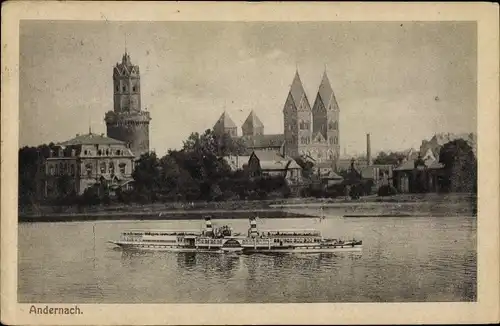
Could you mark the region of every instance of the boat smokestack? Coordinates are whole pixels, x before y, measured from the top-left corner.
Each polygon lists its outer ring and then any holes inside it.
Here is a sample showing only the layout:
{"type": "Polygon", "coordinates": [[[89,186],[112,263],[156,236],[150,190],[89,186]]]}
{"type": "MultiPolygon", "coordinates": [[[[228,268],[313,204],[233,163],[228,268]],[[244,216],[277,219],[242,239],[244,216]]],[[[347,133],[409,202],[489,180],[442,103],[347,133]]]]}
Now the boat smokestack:
{"type": "Polygon", "coordinates": [[[372,165],[371,150],[370,133],[366,134],[366,149],[367,161],[367,165],[372,165]]]}
{"type": "Polygon", "coordinates": [[[255,217],[251,217],[250,220],[250,226],[249,235],[253,237],[257,236],[258,234],[256,218],[255,217]]]}
{"type": "Polygon", "coordinates": [[[207,232],[211,232],[213,231],[212,229],[212,225],[211,218],[210,216],[206,216],[205,219],[206,226],[206,230],[207,232]]]}

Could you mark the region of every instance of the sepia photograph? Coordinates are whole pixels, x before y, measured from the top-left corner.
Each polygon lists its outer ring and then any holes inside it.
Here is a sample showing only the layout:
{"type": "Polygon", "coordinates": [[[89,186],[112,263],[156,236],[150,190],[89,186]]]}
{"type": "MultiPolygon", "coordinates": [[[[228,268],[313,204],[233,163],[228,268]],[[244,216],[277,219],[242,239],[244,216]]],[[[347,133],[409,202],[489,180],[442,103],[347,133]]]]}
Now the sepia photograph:
{"type": "Polygon", "coordinates": [[[114,19],[19,19],[18,60],[18,123],[16,183],[17,216],[12,217],[16,232],[15,295],[29,318],[47,315],[85,315],[85,304],[263,304],[430,303],[478,303],[480,221],[484,217],[478,209],[479,176],[480,157],[479,130],[478,55],[478,22],[473,20],[260,20],[114,19]]]}

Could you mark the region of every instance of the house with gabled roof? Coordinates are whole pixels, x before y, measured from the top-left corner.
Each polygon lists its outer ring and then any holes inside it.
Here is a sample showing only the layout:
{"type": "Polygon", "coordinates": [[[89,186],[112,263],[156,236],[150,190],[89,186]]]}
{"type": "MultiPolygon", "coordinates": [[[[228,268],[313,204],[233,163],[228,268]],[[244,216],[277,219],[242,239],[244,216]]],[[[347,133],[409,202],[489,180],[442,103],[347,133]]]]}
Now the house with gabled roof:
{"type": "Polygon", "coordinates": [[[440,190],[441,181],[444,175],[444,165],[437,160],[431,150],[428,150],[423,158],[419,153],[416,159],[410,159],[405,161],[400,165],[393,169],[393,183],[397,190],[404,193],[435,192],[440,190]]]}
{"type": "Polygon", "coordinates": [[[302,182],[302,169],[295,160],[290,157],[281,155],[280,153],[271,151],[261,151],[257,150],[252,152],[248,161],[248,172],[251,177],[264,176],[283,176],[289,185],[300,185],[302,182]]]}

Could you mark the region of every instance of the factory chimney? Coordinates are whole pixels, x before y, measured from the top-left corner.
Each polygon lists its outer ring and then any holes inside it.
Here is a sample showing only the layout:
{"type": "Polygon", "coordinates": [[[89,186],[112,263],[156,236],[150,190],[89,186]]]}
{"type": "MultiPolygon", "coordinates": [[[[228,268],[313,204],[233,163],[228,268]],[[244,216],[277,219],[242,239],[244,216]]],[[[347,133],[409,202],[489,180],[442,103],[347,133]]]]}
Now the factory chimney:
{"type": "Polygon", "coordinates": [[[370,133],[366,134],[366,145],[367,165],[372,165],[371,148],[370,137],[370,133]]]}

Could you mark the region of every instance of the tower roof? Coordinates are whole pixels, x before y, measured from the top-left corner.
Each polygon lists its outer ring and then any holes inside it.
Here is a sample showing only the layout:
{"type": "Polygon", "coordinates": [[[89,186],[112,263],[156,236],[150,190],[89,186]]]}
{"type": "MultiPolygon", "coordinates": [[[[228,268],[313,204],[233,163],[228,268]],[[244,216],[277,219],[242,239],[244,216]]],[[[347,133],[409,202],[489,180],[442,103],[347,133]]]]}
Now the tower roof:
{"type": "Polygon", "coordinates": [[[135,65],[132,64],[130,56],[128,52],[125,52],[122,57],[122,61],[119,63],[117,63],[114,69],[114,75],[138,75],[139,73],[139,66],[135,65]]]}
{"type": "Polygon", "coordinates": [[[237,128],[236,124],[235,124],[226,111],[224,111],[214,126],[214,128],[221,126],[224,128],[237,128]]]}
{"type": "Polygon", "coordinates": [[[337,106],[338,108],[336,101],[334,93],[327,75],[326,70],[323,75],[322,80],[319,87],[318,94],[318,95],[321,99],[324,105],[327,109],[331,106],[337,106]]]}
{"type": "Polygon", "coordinates": [[[290,88],[290,93],[294,102],[296,102],[295,103],[297,107],[300,103],[301,99],[305,96],[305,91],[299,75],[298,70],[297,70],[290,88]]]}
{"type": "Polygon", "coordinates": [[[253,110],[252,110],[243,124],[242,128],[257,128],[264,127],[263,123],[261,121],[253,110]]]}

